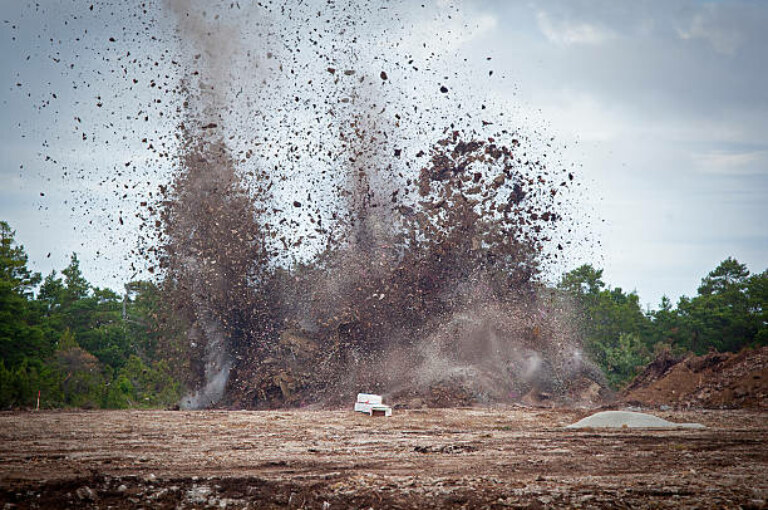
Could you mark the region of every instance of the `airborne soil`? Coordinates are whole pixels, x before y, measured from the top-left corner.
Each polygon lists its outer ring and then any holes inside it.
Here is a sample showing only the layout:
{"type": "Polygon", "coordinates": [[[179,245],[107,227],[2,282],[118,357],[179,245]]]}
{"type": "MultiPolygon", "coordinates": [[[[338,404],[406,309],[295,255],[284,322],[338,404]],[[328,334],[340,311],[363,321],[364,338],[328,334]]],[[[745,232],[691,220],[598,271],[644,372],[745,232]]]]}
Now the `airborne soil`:
{"type": "Polygon", "coordinates": [[[652,411],[656,416],[676,422],[700,422],[708,428],[699,430],[567,430],[563,427],[591,414],[595,410],[506,407],[449,409],[396,409],[392,418],[372,418],[345,410],[219,411],[101,411],[0,413],[0,501],[5,507],[196,508],[445,508],[565,507],[678,508],[764,508],[768,499],[768,414],[752,410],[652,411]]]}

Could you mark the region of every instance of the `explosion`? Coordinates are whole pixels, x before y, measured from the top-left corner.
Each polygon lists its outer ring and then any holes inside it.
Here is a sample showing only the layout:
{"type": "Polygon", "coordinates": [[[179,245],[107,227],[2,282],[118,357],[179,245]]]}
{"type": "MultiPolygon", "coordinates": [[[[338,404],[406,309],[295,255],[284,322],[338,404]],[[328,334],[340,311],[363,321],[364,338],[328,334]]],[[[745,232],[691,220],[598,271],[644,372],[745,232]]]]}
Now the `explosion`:
{"type": "MultiPolygon", "coordinates": [[[[598,371],[582,357],[566,297],[547,286],[541,272],[551,256],[558,226],[567,215],[565,196],[575,179],[572,171],[549,167],[536,142],[519,130],[449,125],[425,147],[414,146],[429,137],[403,136],[398,114],[394,123],[383,112],[364,77],[351,70],[337,73],[356,79],[336,113],[327,97],[328,120],[336,136],[301,156],[270,166],[252,163],[265,146],[249,147],[242,158],[224,132],[227,109],[222,87],[201,82],[184,103],[185,118],[179,130],[180,147],[172,184],[162,189],[164,194],[155,223],[159,233],[158,254],[167,295],[189,326],[193,392],[181,404],[193,408],[221,405],[252,408],[340,403],[358,391],[380,392],[406,403],[437,405],[497,401],[575,399],[587,387],[597,392],[604,385],[598,371]],[[308,191],[306,197],[280,184],[295,178],[290,169],[299,168],[308,191]],[[329,175],[337,176],[335,186],[315,187],[329,175]]],[[[211,33],[189,18],[187,2],[170,3],[180,20],[180,35],[203,47],[209,73],[221,77],[223,67],[211,47],[211,33]]],[[[297,145],[289,145],[288,154],[303,152],[297,145]]],[[[225,53],[229,59],[235,51],[229,44],[225,53]]],[[[327,72],[338,80],[335,67],[327,72]]]]}

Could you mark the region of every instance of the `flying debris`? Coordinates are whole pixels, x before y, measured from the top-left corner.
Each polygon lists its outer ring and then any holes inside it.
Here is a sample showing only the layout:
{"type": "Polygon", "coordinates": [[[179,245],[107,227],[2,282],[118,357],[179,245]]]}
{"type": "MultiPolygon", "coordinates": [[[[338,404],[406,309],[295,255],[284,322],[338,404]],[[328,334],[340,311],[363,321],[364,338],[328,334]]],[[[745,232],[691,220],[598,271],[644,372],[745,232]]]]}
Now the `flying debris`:
{"type": "MultiPolygon", "coordinates": [[[[59,55],[57,38],[43,43],[77,97],[65,121],[84,150],[133,155],[102,170],[77,162],[65,169],[45,143],[41,154],[48,165],[59,165],[69,182],[97,179],[99,192],[78,192],[73,209],[93,221],[104,221],[112,245],[137,244],[127,268],[143,258],[187,337],[178,355],[191,391],[182,404],[189,407],[238,406],[251,408],[347,402],[363,387],[406,403],[419,399],[429,405],[493,401],[573,399],[605,383],[582,354],[568,299],[546,286],[545,270],[569,245],[562,233],[571,230],[569,191],[579,183],[571,166],[566,170],[544,129],[515,125],[475,87],[463,87],[472,70],[443,51],[449,35],[439,34],[415,54],[401,43],[412,34],[395,8],[372,15],[366,4],[324,4],[321,12],[310,1],[277,6],[269,2],[215,6],[185,0],[136,5],[120,2],[74,7],[68,19],[75,38],[90,39],[83,18],[109,15],[125,22],[110,38],[80,46],[83,55],[59,55]],[[442,101],[435,101],[434,83],[439,84],[442,101]]],[[[39,108],[66,102],[70,95],[48,90],[39,108]]]]}

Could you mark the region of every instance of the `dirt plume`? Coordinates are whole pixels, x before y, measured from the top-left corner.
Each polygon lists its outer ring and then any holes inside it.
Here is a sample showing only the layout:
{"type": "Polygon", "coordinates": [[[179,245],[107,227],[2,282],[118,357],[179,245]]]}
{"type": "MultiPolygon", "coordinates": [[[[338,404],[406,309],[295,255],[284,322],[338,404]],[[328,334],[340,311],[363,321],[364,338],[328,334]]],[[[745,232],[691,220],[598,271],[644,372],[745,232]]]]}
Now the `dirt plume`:
{"type": "Polygon", "coordinates": [[[568,299],[548,286],[548,268],[566,253],[573,238],[571,194],[580,182],[571,165],[563,164],[557,142],[521,110],[508,107],[512,97],[478,87],[479,80],[503,80],[504,72],[495,72],[494,48],[467,50],[484,14],[470,4],[359,1],[223,2],[188,0],[131,3],[108,0],[94,4],[28,5],[30,20],[47,9],[67,27],[36,33],[36,52],[49,56],[71,91],[18,88],[54,114],[49,125],[71,126],[68,135],[50,130],[39,155],[60,169],[67,183],[78,182],[71,210],[84,216],[80,234],[106,233],[98,247],[125,253],[122,270],[131,279],[153,276],[163,292],[168,331],[187,330],[183,343],[169,333],[167,352],[179,353],[175,374],[189,366],[185,407],[268,407],[339,403],[360,390],[383,392],[413,406],[518,400],[540,403],[598,395],[604,386],[598,372],[581,354],[568,299]],[[92,158],[75,151],[63,161],[58,147],[66,147],[79,143],[92,158]]]}
{"type": "Polygon", "coordinates": [[[539,281],[542,247],[558,217],[551,202],[563,188],[551,187],[540,165],[519,163],[513,147],[499,145],[493,138],[464,140],[457,130],[436,143],[419,174],[390,196],[389,205],[374,202],[375,194],[359,185],[367,181],[368,170],[360,167],[353,182],[356,200],[341,200],[344,235],[328,237],[327,248],[308,263],[287,268],[275,263],[284,251],[267,249],[268,239],[278,237],[282,228],[265,222],[267,197],[245,191],[223,144],[208,140],[186,143],[177,182],[169,190],[161,218],[164,229],[163,267],[174,286],[178,308],[188,319],[198,368],[197,389],[184,403],[192,407],[220,404],[250,407],[342,402],[361,389],[385,393],[401,400],[432,404],[529,400],[537,403],[569,398],[575,382],[587,379],[602,388],[600,373],[583,358],[571,326],[568,300],[539,281]]]}
{"type": "MultiPolygon", "coordinates": [[[[359,391],[381,392],[415,406],[526,400],[535,403],[598,398],[605,385],[597,369],[582,356],[567,297],[548,287],[542,269],[563,250],[557,229],[568,216],[566,196],[573,185],[574,173],[548,161],[547,144],[524,130],[494,129],[491,122],[463,126],[434,117],[406,129],[399,114],[385,115],[386,109],[406,106],[391,98],[383,103],[376,90],[394,80],[378,71],[371,78],[351,64],[361,58],[358,49],[348,53],[349,65],[328,67],[321,114],[314,103],[311,111],[333,128],[311,150],[291,138],[277,164],[265,165],[264,158],[275,146],[258,142],[239,145],[243,130],[233,127],[232,106],[222,77],[235,75],[228,64],[238,60],[237,47],[229,43],[217,52],[223,32],[203,16],[189,14],[192,2],[176,0],[169,4],[179,20],[179,36],[202,53],[191,58],[213,81],[188,75],[177,158],[171,185],[165,187],[154,225],[159,233],[158,257],[169,298],[190,326],[191,392],[182,405],[195,408],[221,405],[251,408],[342,403],[359,391]]],[[[268,113],[275,100],[251,106],[278,125],[281,116],[268,113]]],[[[344,23],[354,33],[357,22],[345,11],[344,23]]],[[[281,92],[278,80],[261,84],[281,92]]],[[[272,126],[261,123],[268,139],[272,126]]],[[[344,39],[347,27],[332,36],[344,39]]],[[[299,88],[290,87],[300,105],[299,88]]],[[[463,118],[459,103],[455,120],[463,118]]]]}
{"type": "Polygon", "coordinates": [[[235,171],[232,159],[221,140],[200,135],[193,139],[186,128],[181,131],[185,139],[179,161],[185,171],[179,173],[171,188],[166,190],[166,196],[174,198],[165,201],[157,224],[163,225],[160,267],[163,271],[168,296],[175,304],[176,313],[182,316],[190,326],[188,335],[192,347],[193,377],[197,389],[182,402],[182,406],[196,408],[209,406],[220,401],[224,395],[239,340],[246,338],[256,342],[267,329],[269,311],[261,289],[265,278],[263,271],[267,257],[263,230],[257,221],[259,200],[243,186],[235,171]],[[248,329],[255,323],[259,325],[258,331],[248,329]]]}

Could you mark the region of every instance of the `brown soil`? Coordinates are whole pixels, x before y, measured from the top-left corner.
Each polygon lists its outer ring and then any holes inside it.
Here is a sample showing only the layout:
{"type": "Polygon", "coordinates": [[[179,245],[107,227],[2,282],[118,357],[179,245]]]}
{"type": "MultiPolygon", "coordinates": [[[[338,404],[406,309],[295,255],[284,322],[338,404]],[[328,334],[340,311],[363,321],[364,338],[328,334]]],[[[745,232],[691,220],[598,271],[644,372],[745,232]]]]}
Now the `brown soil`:
{"type": "Polygon", "coordinates": [[[347,411],[112,411],[12,413],[0,414],[0,503],[24,507],[203,508],[403,508],[610,507],[633,508],[687,507],[710,508],[737,507],[765,508],[768,497],[768,421],[763,411],[657,412],[666,419],[683,422],[698,421],[708,426],[703,430],[636,431],[569,431],[562,427],[589,414],[588,410],[488,408],[397,410],[392,418],[372,418],[347,411]]]}
{"type": "Polygon", "coordinates": [[[636,402],[646,405],[690,406],[712,408],[747,408],[768,409],[768,346],[753,350],[748,349],[735,354],[729,353],[712,353],[702,356],[692,356],[676,359],[664,352],[641,373],[625,390],[623,401],[628,402],[636,402]]]}

